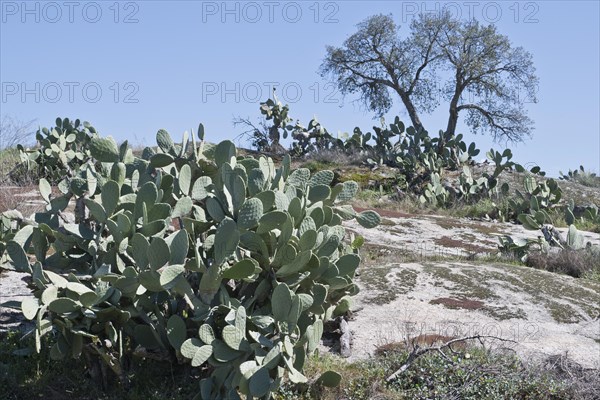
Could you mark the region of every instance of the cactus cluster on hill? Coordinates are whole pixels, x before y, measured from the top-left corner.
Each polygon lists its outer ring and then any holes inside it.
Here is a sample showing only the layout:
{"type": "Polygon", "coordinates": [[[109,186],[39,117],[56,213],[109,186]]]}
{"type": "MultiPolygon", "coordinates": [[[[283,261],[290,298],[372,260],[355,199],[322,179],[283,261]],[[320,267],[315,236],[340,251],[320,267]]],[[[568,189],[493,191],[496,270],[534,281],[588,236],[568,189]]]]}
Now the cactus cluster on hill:
{"type": "MultiPolygon", "coordinates": [[[[31,273],[35,298],[25,300],[20,306],[25,316],[36,323],[35,336],[39,352],[43,336],[54,333],[50,354],[52,358],[79,357],[83,352],[109,367],[121,380],[126,380],[127,361],[134,352],[144,351],[162,359],[186,361],[207,371],[200,384],[200,398],[259,398],[276,389],[286,377],[293,382],[307,381],[302,372],[305,358],[317,348],[323,331],[323,322],[349,311],[351,296],[359,291],[352,279],[360,262],[360,240],[348,236],[341,223],[352,218],[365,227],[377,226],[380,216],[372,211],[355,212],[348,203],[359,190],[355,181],[333,184],[334,173],[324,170],[311,174],[307,168],[292,169],[289,155],[277,167],[270,158],[238,157],[234,144],[228,140],[212,146],[204,142],[204,128],[200,125],[197,138],[186,133],[178,145],[164,129],[157,132],[157,149],[146,148],[141,158],[134,156],[126,141],[119,146],[112,138],[99,136],[89,125],[57,120],[57,127],[47,131],[50,148],[23,152],[28,162],[39,162],[42,168],[56,168],[50,177],[60,177],[55,191],[46,177],[39,180],[39,191],[47,206],[31,218],[16,218],[20,226],[4,239],[3,260],[17,270],[31,273]],[[85,143],[76,154],[72,146],[80,133],[85,135],[85,143]],[[64,211],[75,208],[75,222],[64,221],[64,211]],[[73,154],[80,162],[76,167],[71,163],[73,154]],[[47,161],[56,155],[56,164],[47,161]]],[[[335,386],[340,376],[327,371],[318,382],[335,386]]]]}

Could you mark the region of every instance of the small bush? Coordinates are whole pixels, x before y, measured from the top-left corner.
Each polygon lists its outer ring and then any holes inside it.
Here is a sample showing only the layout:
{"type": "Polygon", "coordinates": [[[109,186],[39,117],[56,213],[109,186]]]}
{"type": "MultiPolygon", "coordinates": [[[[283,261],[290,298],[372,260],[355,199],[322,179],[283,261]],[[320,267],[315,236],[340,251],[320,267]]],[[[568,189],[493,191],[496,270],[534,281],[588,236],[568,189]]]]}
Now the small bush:
{"type": "Polygon", "coordinates": [[[9,186],[16,185],[23,186],[32,184],[38,181],[38,175],[36,170],[34,169],[29,170],[26,165],[21,163],[20,153],[17,148],[7,148],[0,151],[0,185],[5,186],[9,186]]]}
{"type": "Polygon", "coordinates": [[[597,276],[600,275],[600,251],[596,248],[591,247],[578,250],[570,249],[569,248],[555,252],[548,252],[548,253],[537,251],[529,253],[526,263],[527,266],[543,270],[565,274],[576,278],[597,276]]]}
{"type": "Polygon", "coordinates": [[[600,188],[600,177],[593,173],[589,173],[588,172],[581,174],[576,178],[576,182],[584,186],[595,188],[600,188]]]}
{"type": "MultiPolygon", "coordinates": [[[[23,339],[17,331],[0,333],[0,397],[4,400],[17,400],[40,399],[61,400],[67,398],[81,400],[157,400],[161,399],[180,400],[190,400],[194,395],[197,389],[188,381],[199,378],[197,372],[188,365],[172,364],[164,362],[160,363],[154,360],[139,358],[134,359],[130,368],[129,387],[111,384],[104,388],[98,386],[91,376],[83,359],[68,359],[59,364],[50,358],[49,352],[45,350],[38,354],[33,351],[36,339],[31,335],[23,339]]],[[[43,347],[50,344],[50,338],[42,338],[43,347]]]]}
{"type": "Polygon", "coordinates": [[[357,166],[363,165],[367,159],[368,155],[358,150],[343,150],[335,148],[333,149],[321,149],[307,154],[304,158],[308,163],[313,162],[319,163],[331,166],[348,166],[352,165],[357,166]]]}

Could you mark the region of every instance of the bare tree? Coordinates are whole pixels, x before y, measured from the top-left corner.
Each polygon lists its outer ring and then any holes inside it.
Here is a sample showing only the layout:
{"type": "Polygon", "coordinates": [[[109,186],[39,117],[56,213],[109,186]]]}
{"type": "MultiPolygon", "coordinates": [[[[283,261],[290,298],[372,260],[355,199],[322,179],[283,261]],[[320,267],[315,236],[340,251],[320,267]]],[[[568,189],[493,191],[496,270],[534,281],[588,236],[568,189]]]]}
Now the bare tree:
{"type": "Polygon", "coordinates": [[[321,75],[331,77],[343,94],[359,93],[361,100],[368,109],[381,115],[390,110],[393,102],[390,93],[396,93],[406,109],[415,129],[424,129],[419,113],[429,113],[439,105],[440,96],[449,103],[448,123],[440,144],[440,151],[455,134],[459,115],[463,110],[467,116],[465,122],[475,132],[490,132],[495,139],[518,141],[531,133],[533,122],[527,115],[524,106],[525,99],[536,102],[535,91],[538,83],[531,55],[521,47],[513,47],[507,37],[498,33],[493,25],[483,26],[474,20],[462,21],[452,17],[448,12],[438,15],[421,15],[411,23],[409,35],[404,40],[390,15],[374,15],[358,25],[358,30],[346,40],[341,48],[328,46],[326,56],[321,66],[321,75]],[[443,77],[450,77],[441,85],[442,91],[436,89],[443,77]]]}
{"type": "Polygon", "coordinates": [[[253,123],[250,118],[235,117],[233,121],[234,127],[242,126],[245,130],[238,135],[237,139],[245,138],[250,140],[252,147],[261,152],[276,154],[282,154],[286,152],[286,150],[280,143],[280,136],[279,129],[273,125],[269,126],[265,118],[260,119],[257,124],[253,123]]]}
{"type": "Polygon", "coordinates": [[[28,122],[24,122],[19,120],[14,117],[5,114],[0,120],[0,149],[12,148],[19,144],[27,144],[31,139],[33,134],[33,130],[32,126],[35,120],[32,120],[28,122]]]}
{"type": "Polygon", "coordinates": [[[237,138],[244,137],[251,140],[252,146],[259,151],[274,154],[283,154],[287,151],[280,143],[281,139],[287,139],[289,132],[288,124],[292,122],[288,114],[289,110],[288,105],[283,105],[278,99],[275,92],[277,89],[273,88],[272,98],[260,103],[260,111],[262,115],[257,127],[249,118],[236,117],[233,121],[234,127],[241,126],[246,129],[237,138]]]}

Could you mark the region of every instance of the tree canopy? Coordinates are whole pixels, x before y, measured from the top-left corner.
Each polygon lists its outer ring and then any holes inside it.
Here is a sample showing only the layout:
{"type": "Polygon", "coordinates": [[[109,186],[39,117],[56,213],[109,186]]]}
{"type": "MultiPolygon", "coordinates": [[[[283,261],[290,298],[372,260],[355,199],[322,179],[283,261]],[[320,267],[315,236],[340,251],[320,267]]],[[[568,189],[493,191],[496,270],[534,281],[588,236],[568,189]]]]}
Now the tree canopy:
{"type": "Polygon", "coordinates": [[[320,67],[321,76],[332,78],[343,95],[359,94],[359,99],[367,109],[381,116],[392,108],[394,94],[399,96],[416,130],[425,129],[420,116],[433,111],[443,101],[448,107],[448,121],[440,146],[455,135],[459,115],[466,115],[465,122],[475,133],[489,132],[496,140],[519,141],[532,133],[533,121],[528,117],[524,106],[525,100],[536,102],[536,90],[538,82],[531,54],[522,48],[513,46],[507,37],[499,33],[493,25],[483,25],[475,20],[460,21],[446,12],[438,15],[422,14],[413,20],[406,36],[402,37],[391,15],[373,15],[357,25],[358,30],[346,40],[341,47],[327,46],[325,58],[320,67]]]}

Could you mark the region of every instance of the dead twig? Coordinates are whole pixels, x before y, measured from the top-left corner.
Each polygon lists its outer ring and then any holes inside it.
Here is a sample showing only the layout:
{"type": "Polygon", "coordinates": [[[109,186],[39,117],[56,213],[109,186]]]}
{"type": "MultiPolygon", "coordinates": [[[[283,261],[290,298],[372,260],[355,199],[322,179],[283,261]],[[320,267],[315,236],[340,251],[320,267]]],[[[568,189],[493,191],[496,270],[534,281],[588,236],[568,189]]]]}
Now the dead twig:
{"type": "Polygon", "coordinates": [[[452,339],[438,346],[421,347],[417,344],[411,352],[403,365],[386,379],[388,383],[392,381],[407,370],[414,362],[419,357],[431,351],[436,351],[443,355],[447,360],[451,361],[442,350],[447,348],[451,349],[452,345],[458,342],[463,342],[469,340],[474,340],[476,339],[483,343],[483,339],[494,339],[502,341],[516,343],[514,340],[506,339],[495,336],[487,335],[476,335],[472,336],[452,339]]]}

